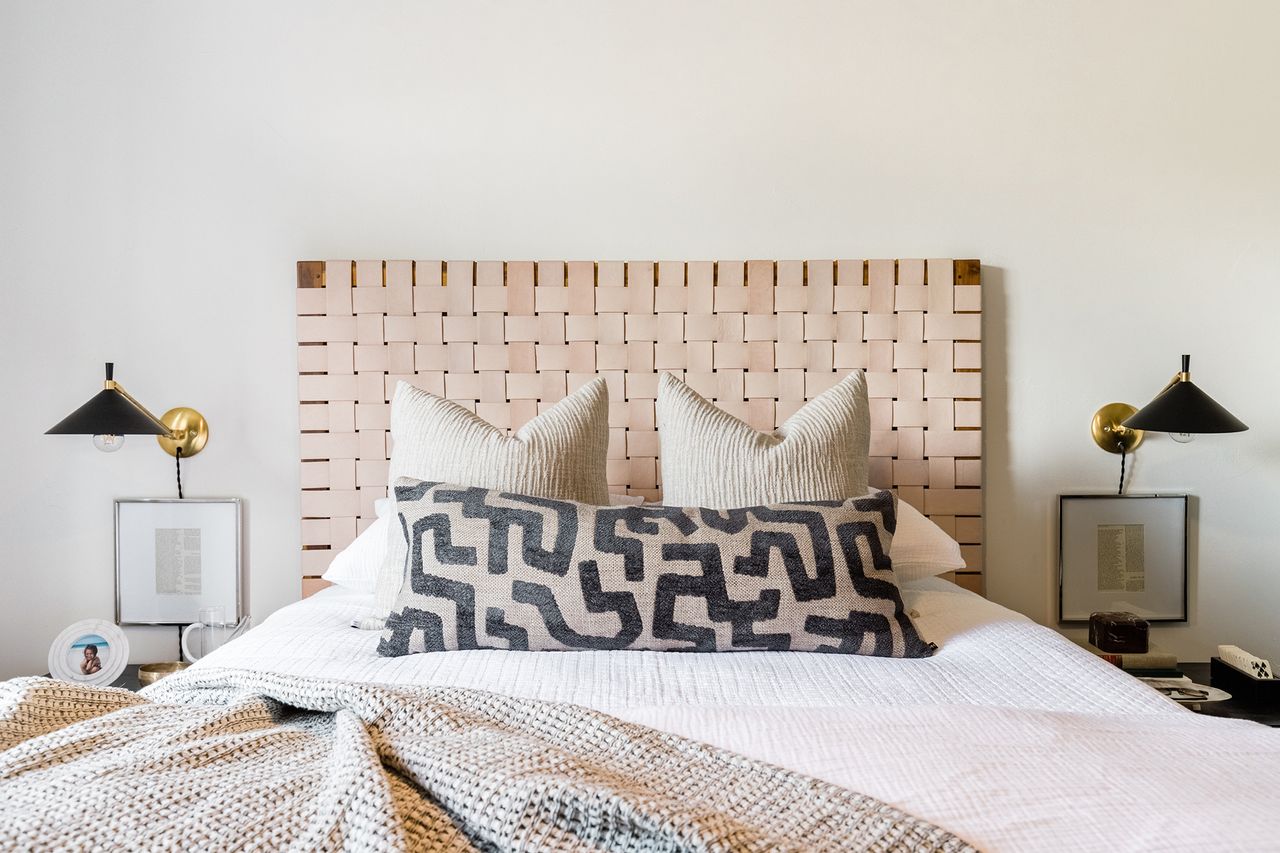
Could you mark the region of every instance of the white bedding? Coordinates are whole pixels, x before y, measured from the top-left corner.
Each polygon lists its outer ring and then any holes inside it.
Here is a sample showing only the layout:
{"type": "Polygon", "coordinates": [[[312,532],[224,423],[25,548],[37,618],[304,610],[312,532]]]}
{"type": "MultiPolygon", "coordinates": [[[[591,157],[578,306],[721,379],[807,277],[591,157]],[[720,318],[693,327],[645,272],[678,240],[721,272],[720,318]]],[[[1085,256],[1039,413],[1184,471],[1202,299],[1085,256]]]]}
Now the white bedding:
{"type": "Polygon", "coordinates": [[[1044,627],[940,579],[930,578],[903,585],[904,598],[923,636],[941,647],[930,660],[910,660],[794,653],[547,652],[459,651],[381,659],[375,652],[379,634],[351,629],[350,622],[373,611],[373,597],[331,588],[283,610],[199,663],[370,682],[461,686],[579,704],[788,767],[884,800],[957,833],[984,850],[1169,850],[1272,849],[1280,835],[1275,799],[1280,787],[1280,733],[1251,723],[1203,717],[1188,712],[1044,627]]]}

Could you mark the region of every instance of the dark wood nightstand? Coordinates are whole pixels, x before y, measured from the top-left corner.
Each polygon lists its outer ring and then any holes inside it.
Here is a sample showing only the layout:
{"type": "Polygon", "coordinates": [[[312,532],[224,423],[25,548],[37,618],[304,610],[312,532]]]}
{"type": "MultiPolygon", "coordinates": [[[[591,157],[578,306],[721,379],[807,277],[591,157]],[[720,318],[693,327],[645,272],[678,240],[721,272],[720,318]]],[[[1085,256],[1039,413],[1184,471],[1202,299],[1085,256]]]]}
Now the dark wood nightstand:
{"type": "Polygon", "coordinates": [[[127,666],[121,676],[109,686],[114,687],[127,689],[136,692],[142,688],[139,679],[139,665],[131,665],[127,666]]]}
{"type": "MultiPolygon", "coordinates": [[[[1205,715],[1226,718],[1249,720],[1273,727],[1280,727],[1280,707],[1274,704],[1245,702],[1234,697],[1230,700],[1219,702],[1208,702],[1200,704],[1198,712],[1205,715]]],[[[1179,668],[1183,673],[1198,684],[1210,685],[1210,663],[1180,663],[1179,668]]]]}

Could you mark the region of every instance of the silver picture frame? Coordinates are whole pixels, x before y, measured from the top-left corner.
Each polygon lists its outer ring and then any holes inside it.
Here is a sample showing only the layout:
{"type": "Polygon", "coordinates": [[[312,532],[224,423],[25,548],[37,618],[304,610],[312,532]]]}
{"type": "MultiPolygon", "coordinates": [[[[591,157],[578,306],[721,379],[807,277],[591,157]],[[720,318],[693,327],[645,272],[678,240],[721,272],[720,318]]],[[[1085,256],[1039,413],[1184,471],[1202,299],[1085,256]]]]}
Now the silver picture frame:
{"type": "Polygon", "coordinates": [[[1058,620],[1060,624],[1085,624],[1092,612],[1129,611],[1150,622],[1184,622],[1188,621],[1189,501],[1188,494],[1141,494],[1137,495],[1065,494],[1059,496],[1058,620]]]}
{"type": "Polygon", "coordinates": [[[185,625],[198,621],[197,612],[203,607],[222,606],[237,622],[244,616],[243,547],[243,515],[241,498],[121,498],[115,500],[115,622],[121,625],[185,625]],[[199,572],[200,592],[192,593],[188,589],[160,589],[156,532],[189,534],[192,529],[200,531],[200,559],[195,562],[195,571],[199,572]],[[206,540],[210,546],[207,552],[213,558],[212,565],[204,566],[206,540]],[[196,527],[160,527],[161,523],[191,525],[196,527]],[[202,584],[206,575],[212,583],[207,591],[202,584]],[[150,542],[140,537],[150,531],[150,542]],[[206,529],[211,538],[205,539],[206,529]]]}

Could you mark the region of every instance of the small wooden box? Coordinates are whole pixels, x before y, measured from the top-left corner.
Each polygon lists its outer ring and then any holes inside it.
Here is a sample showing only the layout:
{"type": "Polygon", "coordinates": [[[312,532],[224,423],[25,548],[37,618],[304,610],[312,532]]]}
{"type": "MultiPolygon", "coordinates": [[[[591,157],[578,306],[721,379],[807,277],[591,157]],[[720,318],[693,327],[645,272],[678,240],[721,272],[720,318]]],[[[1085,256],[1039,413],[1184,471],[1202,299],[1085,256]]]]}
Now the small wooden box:
{"type": "Polygon", "coordinates": [[[1089,642],[1102,651],[1113,653],[1131,653],[1144,654],[1148,652],[1149,642],[1149,626],[1147,622],[1134,614],[1126,612],[1095,612],[1090,615],[1089,624],[1089,642]]]}
{"type": "Polygon", "coordinates": [[[1239,670],[1217,657],[1212,657],[1210,663],[1210,675],[1211,685],[1232,694],[1233,699],[1246,703],[1260,705],[1280,706],[1280,679],[1257,679],[1239,670]]]}

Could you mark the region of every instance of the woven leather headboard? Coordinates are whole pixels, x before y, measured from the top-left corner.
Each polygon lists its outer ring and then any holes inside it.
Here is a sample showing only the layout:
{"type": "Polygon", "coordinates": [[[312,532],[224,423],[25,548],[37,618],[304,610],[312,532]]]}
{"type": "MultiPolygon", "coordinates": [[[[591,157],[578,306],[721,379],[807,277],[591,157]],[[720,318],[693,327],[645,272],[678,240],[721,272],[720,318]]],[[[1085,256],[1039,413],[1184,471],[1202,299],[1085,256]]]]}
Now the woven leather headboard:
{"type": "Polygon", "coordinates": [[[611,401],[608,476],[612,491],[661,498],[654,406],[658,371],[669,371],[757,429],[770,430],[853,368],[867,370],[872,426],[870,474],[872,485],[893,488],[961,542],[969,568],[953,579],[977,592],[982,588],[981,267],[977,260],[902,260],[642,262],[305,261],[297,263],[303,595],[325,585],[319,578],[332,556],[374,519],[373,501],[387,493],[389,402],[400,379],[465,405],[490,422],[513,430],[596,374],[606,377],[611,401]]]}

